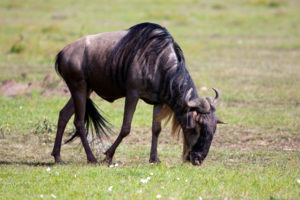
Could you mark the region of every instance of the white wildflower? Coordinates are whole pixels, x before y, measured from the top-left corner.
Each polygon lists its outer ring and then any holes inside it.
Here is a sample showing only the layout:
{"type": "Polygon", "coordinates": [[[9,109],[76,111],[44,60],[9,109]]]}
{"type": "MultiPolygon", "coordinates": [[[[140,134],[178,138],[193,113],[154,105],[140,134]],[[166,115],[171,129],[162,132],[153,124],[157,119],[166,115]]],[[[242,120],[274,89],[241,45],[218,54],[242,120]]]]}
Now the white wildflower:
{"type": "Polygon", "coordinates": [[[56,198],[57,197],[53,194],[51,194],[51,198],[52,196],[55,200],[56,198]]]}
{"type": "Polygon", "coordinates": [[[21,110],[24,108],[21,106],[18,108],[21,110]]]}
{"type": "Polygon", "coordinates": [[[141,179],[141,183],[146,183],[151,179],[146,179],[148,178],[144,179],[141,179]]]}
{"type": "Polygon", "coordinates": [[[42,194],[39,196],[42,198],[44,198],[44,195],[42,194]]]}
{"type": "Polygon", "coordinates": [[[147,183],[149,181],[146,179],[141,179],[141,183],[147,183]]]}
{"type": "Polygon", "coordinates": [[[56,171],[56,175],[59,175],[59,172],[56,171]]]}
{"type": "Polygon", "coordinates": [[[147,177],[148,182],[151,178],[149,177],[147,177]]]}
{"type": "Polygon", "coordinates": [[[74,177],[75,178],[78,176],[75,174],[74,177]]]}
{"type": "Polygon", "coordinates": [[[202,200],[202,198],[203,197],[199,196],[199,200],[202,200]]]}
{"type": "Polygon", "coordinates": [[[112,191],[113,186],[110,186],[108,189],[108,191],[112,191]]]}
{"type": "Polygon", "coordinates": [[[112,164],[108,166],[111,168],[113,168],[115,166],[112,164]]]}
{"type": "Polygon", "coordinates": [[[297,179],[297,183],[300,184],[300,179],[297,179]]]}
{"type": "Polygon", "coordinates": [[[161,198],[161,195],[158,194],[157,196],[156,194],[156,198],[159,199],[161,198]]]}
{"type": "Polygon", "coordinates": [[[161,186],[161,189],[164,189],[164,186],[161,186]]]}
{"type": "Polygon", "coordinates": [[[49,167],[45,170],[48,172],[52,169],[49,167]]]}
{"type": "Polygon", "coordinates": [[[188,180],[188,179],[186,179],[185,181],[187,184],[188,180]]]}
{"type": "Polygon", "coordinates": [[[179,180],[181,179],[177,177],[176,179],[179,180]]]}
{"type": "Polygon", "coordinates": [[[115,163],[114,166],[117,167],[118,165],[118,163],[115,163]]]}
{"type": "Polygon", "coordinates": [[[155,174],[152,172],[149,174],[152,176],[155,174]]]}

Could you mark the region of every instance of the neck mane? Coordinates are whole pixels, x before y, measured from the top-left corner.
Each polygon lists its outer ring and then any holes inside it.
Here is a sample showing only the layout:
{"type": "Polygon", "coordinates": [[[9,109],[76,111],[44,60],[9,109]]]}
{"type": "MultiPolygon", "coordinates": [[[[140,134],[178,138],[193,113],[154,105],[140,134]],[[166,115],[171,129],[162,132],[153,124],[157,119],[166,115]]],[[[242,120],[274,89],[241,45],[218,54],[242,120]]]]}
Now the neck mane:
{"type": "Polygon", "coordinates": [[[174,48],[177,58],[176,68],[173,63],[164,67],[164,84],[162,84],[160,96],[165,103],[163,107],[163,111],[161,113],[158,118],[161,120],[166,119],[166,123],[172,119],[172,134],[176,135],[180,133],[184,125],[180,119],[182,119],[182,115],[184,115],[190,110],[186,105],[185,99],[188,92],[192,87],[193,89],[191,96],[191,99],[197,98],[198,96],[196,88],[192,79],[187,69],[186,68],[183,54],[179,46],[174,41],[174,48]]]}
{"type": "Polygon", "coordinates": [[[192,99],[197,98],[198,96],[194,83],[187,69],[186,69],[184,57],[182,51],[175,41],[173,45],[177,58],[177,63],[175,63],[176,67],[174,67],[174,63],[169,63],[171,64],[164,67],[164,80],[161,88],[162,88],[160,96],[168,106],[172,109],[174,113],[183,112],[186,110],[186,105],[185,98],[189,89],[193,88],[191,96],[192,99]]]}

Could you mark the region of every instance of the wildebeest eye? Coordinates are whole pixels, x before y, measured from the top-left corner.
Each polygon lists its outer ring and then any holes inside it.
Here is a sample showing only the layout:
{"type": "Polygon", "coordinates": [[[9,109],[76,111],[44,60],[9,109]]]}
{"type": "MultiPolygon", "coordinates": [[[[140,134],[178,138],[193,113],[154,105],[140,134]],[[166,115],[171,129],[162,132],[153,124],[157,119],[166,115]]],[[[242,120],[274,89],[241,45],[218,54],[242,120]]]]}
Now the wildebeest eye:
{"type": "Polygon", "coordinates": [[[190,111],[187,115],[187,123],[186,128],[189,129],[195,128],[195,124],[196,126],[195,121],[195,111],[191,112],[190,111]]]}

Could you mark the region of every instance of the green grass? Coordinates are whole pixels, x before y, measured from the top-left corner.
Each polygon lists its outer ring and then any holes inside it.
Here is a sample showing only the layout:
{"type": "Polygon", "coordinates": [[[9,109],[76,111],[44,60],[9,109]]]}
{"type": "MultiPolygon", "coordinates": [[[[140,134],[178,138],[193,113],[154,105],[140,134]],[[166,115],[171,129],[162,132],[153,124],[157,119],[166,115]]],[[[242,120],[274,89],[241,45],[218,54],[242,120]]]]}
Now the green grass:
{"type": "Polygon", "coordinates": [[[16,167],[9,166],[0,171],[1,177],[1,191],[6,191],[5,196],[9,199],[39,199],[41,194],[47,199],[53,199],[50,194],[54,194],[59,199],[156,199],[156,195],[161,195],[162,199],[199,199],[199,197],[207,199],[296,199],[299,195],[299,186],[296,181],[299,174],[299,169],[290,166],[289,164],[279,165],[272,164],[266,167],[263,167],[255,165],[234,167],[225,166],[220,163],[213,166],[204,166],[196,170],[191,165],[179,165],[168,167],[163,164],[156,166],[149,166],[139,165],[135,166],[110,168],[104,167],[82,166],[60,166],[50,167],[51,171],[47,172],[46,167],[28,167],[24,166],[16,167]],[[146,183],[142,183],[140,179],[145,179],[148,177],[152,178],[146,183]],[[112,185],[112,191],[108,190],[112,185]],[[149,173],[153,173],[152,177],[149,173]]]}
{"type": "MultiPolygon", "coordinates": [[[[67,164],[63,166],[52,166],[53,159],[50,155],[53,145],[57,120],[59,111],[67,101],[69,97],[62,97],[58,94],[47,96],[41,94],[41,88],[37,88],[30,93],[14,97],[0,96],[0,193],[1,199],[39,199],[42,193],[45,199],[53,199],[52,193],[59,199],[155,199],[159,193],[162,199],[212,199],[296,199],[300,196],[299,172],[300,160],[300,42],[299,38],[300,32],[300,3],[296,0],[259,0],[199,1],[191,0],[183,1],[145,0],[88,1],[58,0],[38,1],[4,0],[0,1],[0,82],[9,79],[25,84],[29,82],[40,85],[48,73],[55,79],[45,88],[52,88],[60,84],[54,69],[54,59],[57,52],[69,43],[85,35],[109,31],[126,29],[139,22],[149,21],[161,24],[166,27],[183,49],[185,55],[187,66],[201,96],[213,96],[213,90],[199,90],[204,87],[209,88],[216,87],[222,92],[216,115],[230,124],[218,127],[209,155],[201,167],[194,167],[181,161],[182,143],[169,135],[169,127],[164,128],[160,137],[158,150],[162,165],[148,165],[151,137],[152,106],[139,102],[134,118],[131,134],[122,143],[116,153],[114,161],[120,164],[115,168],[87,165],[85,155],[78,140],[62,147],[62,157],[67,164]],[[143,185],[140,180],[148,177],[152,179],[143,185]],[[108,191],[109,186],[113,186],[112,191],[108,191]],[[51,172],[45,171],[50,166],[51,172]]],[[[111,104],[93,95],[93,100],[101,107],[117,134],[122,122],[124,98],[111,104]]],[[[72,121],[67,126],[65,140],[74,128],[72,121]]],[[[99,160],[104,158],[98,147],[92,147],[99,160]]]]}

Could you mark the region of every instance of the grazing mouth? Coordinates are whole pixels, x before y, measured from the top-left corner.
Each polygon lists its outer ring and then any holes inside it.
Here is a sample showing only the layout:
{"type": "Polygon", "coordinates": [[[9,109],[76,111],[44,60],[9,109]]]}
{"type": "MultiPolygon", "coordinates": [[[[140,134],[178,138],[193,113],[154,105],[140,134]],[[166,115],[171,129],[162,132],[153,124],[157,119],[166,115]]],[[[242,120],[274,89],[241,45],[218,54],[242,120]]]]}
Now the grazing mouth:
{"type": "Polygon", "coordinates": [[[192,151],[190,152],[188,157],[190,162],[194,165],[201,165],[204,159],[204,156],[199,152],[194,152],[192,151]]]}

